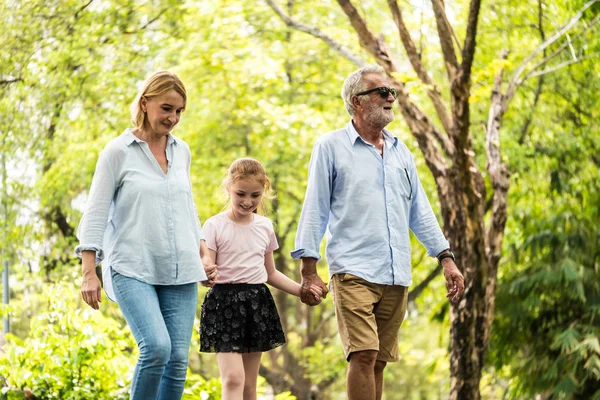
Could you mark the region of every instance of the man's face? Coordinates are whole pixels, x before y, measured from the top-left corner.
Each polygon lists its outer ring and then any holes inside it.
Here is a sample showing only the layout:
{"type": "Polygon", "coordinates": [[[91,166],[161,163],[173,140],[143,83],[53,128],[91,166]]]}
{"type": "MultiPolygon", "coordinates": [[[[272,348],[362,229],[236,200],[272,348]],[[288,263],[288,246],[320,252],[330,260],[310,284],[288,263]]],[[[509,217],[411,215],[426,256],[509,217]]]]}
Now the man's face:
{"type": "MultiPolygon", "coordinates": [[[[359,106],[355,108],[355,113],[371,125],[383,128],[395,119],[393,111],[393,104],[395,100],[391,93],[387,93],[384,99],[377,90],[368,94],[358,96],[359,106]]],[[[389,83],[383,76],[376,74],[370,74],[363,77],[364,91],[380,87],[390,87],[389,83]]]]}

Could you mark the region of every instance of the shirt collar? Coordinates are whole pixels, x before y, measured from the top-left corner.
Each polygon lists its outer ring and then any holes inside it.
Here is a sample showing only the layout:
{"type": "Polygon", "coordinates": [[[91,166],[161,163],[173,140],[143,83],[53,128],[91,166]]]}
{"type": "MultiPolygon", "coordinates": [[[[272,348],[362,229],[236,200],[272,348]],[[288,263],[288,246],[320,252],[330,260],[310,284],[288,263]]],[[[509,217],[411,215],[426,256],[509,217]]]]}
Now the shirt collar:
{"type": "MultiPolygon", "coordinates": [[[[123,134],[123,137],[125,141],[125,144],[128,146],[135,142],[141,143],[145,141],[143,141],[133,134],[133,129],[129,128],[127,128],[123,134]]],[[[180,141],[176,137],[169,133],[167,137],[167,145],[176,144],[180,141]]]]}
{"type": "MultiPolygon", "coordinates": [[[[349,140],[353,146],[356,142],[359,138],[360,140],[366,143],[359,135],[355,128],[352,120],[350,120],[347,126],[346,130],[349,140]]],[[[398,138],[394,136],[391,132],[384,128],[383,131],[385,143],[387,148],[396,147],[398,143],[398,138]]]]}

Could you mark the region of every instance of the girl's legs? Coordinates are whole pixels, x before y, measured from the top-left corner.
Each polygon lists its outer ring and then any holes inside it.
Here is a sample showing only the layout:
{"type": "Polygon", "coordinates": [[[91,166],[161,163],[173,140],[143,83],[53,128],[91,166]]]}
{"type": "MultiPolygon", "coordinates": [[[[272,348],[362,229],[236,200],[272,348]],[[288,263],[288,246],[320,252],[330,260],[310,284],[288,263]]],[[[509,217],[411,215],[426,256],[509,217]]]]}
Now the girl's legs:
{"type": "Polygon", "coordinates": [[[217,353],[216,356],[220,372],[222,385],[222,400],[242,400],[244,395],[245,377],[245,369],[242,354],[238,353],[217,353]]]}
{"type": "Polygon", "coordinates": [[[261,356],[262,356],[262,352],[254,352],[252,353],[246,353],[242,354],[244,373],[245,373],[245,377],[243,393],[243,400],[256,400],[257,396],[257,380],[259,372],[261,356]]]}
{"type": "Polygon", "coordinates": [[[131,400],[145,400],[156,399],[158,394],[162,376],[170,357],[171,349],[171,343],[168,331],[161,313],[158,297],[154,286],[142,282],[135,279],[124,276],[112,271],[113,285],[116,299],[123,314],[135,338],[139,348],[139,356],[132,381],[130,397],[131,400]]]}
{"type": "Polygon", "coordinates": [[[184,388],[188,364],[188,357],[196,310],[198,290],[196,282],[184,285],[162,286],[155,286],[157,293],[161,312],[170,338],[171,346],[170,357],[163,374],[159,390],[158,400],[166,400],[181,399],[184,388]]]}

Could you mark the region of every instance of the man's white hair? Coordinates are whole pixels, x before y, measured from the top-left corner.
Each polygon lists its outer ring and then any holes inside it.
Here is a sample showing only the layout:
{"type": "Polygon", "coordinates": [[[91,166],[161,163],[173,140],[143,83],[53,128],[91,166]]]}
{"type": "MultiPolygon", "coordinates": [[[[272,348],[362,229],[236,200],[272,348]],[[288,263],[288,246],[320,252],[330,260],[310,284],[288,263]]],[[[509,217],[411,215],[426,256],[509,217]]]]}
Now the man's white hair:
{"type": "Polygon", "coordinates": [[[363,76],[371,74],[377,74],[387,78],[385,69],[378,65],[368,65],[351,73],[345,80],[342,88],[341,95],[344,101],[347,112],[352,116],[353,116],[355,110],[352,104],[352,97],[361,92],[367,90],[363,81],[363,76]]]}

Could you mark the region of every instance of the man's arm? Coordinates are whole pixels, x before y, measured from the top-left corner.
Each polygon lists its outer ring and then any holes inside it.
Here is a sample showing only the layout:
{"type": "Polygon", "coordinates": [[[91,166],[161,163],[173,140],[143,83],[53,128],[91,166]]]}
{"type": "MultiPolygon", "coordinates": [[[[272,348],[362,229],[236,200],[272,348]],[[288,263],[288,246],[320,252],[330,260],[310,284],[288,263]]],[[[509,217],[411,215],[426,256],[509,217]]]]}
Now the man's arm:
{"type": "Polygon", "coordinates": [[[318,304],[322,301],[315,299],[313,294],[310,290],[310,286],[315,285],[321,288],[322,292],[322,298],[326,298],[328,291],[327,285],[322,280],[317,273],[316,269],[317,259],[310,257],[303,257],[301,260],[301,275],[302,277],[300,295],[301,301],[306,304],[313,306],[318,304]]]}
{"type": "Polygon", "coordinates": [[[302,276],[301,291],[301,302],[313,306],[318,304],[309,290],[312,283],[322,288],[324,298],[328,291],[326,285],[317,274],[316,267],[317,262],[320,257],[319,250],[321,242],[327,226],[331,206],[330,202],[332,187],[332,167],[327,150],[320,141],[314,146],[309,165],[308,182],[302,211],[298,226],[295,243],[295,250],[291,253],[292,257],[301,259],[302,276]]]}
{"type": "Polygon", "coordinates": [[[464,278],[462,274],[459,270],[455,262],[454,254],[448,249],[437,255],[438,262],[442,265],[444,276],[446,280],[446,286],[448,291],[447,296],[450,300],[450,301],[454,303],[460,299],[464,291],[464,278]]]}
{"type": "Polygon", "coordinates": [[[449,249],[449,244],[444,236],[418,177],[413,163],[410,173],[411,175],[411,182],[414,182],[414,195],[412,199],[409,226],[417,238],[428,250],[428,255],[437,257],[439,262],[442,266],[448,292],[447,296],[452,302],[456,302],[461,296],[464,291],[464,278],[457,266],[455,262],[454,256],[449,249]]]}

